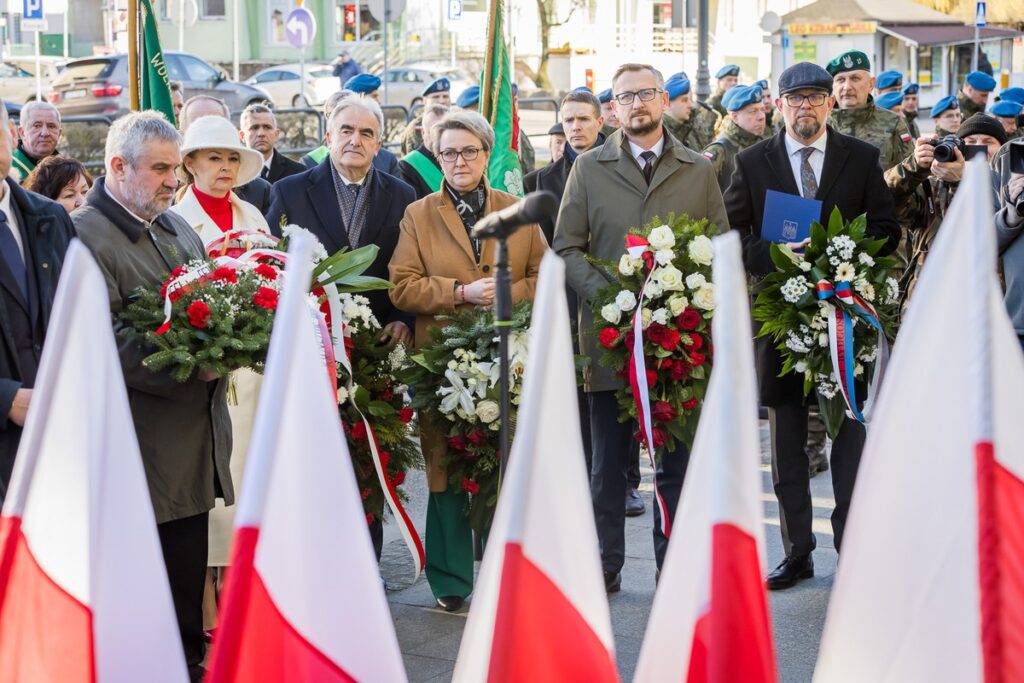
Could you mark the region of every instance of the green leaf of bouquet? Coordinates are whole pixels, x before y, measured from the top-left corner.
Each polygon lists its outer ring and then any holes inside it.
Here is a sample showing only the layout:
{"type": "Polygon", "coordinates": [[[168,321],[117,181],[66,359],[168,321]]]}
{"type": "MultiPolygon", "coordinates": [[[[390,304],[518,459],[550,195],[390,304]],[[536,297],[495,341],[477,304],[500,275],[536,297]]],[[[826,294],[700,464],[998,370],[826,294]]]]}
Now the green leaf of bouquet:
{"type": "Polygon", "coordinates": [[[827,233],[828,239],[832,239],[842,233],[845,227],[843,218],[838,208],[839,207],[834,207],[829,217],[828,224],[828,229],[827,233]]]}
{"type": "Polygon", "coordinates": [[[832,399],[827,399],[818,393],[818,400],[819,410],[828,434],[831,439],[835,440],[838,434],[843,422],[846,418],[845,413],[845,401],[838,392],[832,399]]]}
{"type": "Polygon", "coordinates": [[[811,225],[810,233],[811,239],[815,249],[823,252],[828,239],[825,229],[821,224],[816,222],[811,225]]]}
{"type": "Polygon", "coordinates": [[[312,275],[323,284],[331,284],[349,276],[360,275],[373,263],[379,251],[379,247],[373,243],[354,250],[347,250],[343,249],[319,263],[314,269],[312,275]]]}
{"type": "Polygon", "coordinates": [[[371,401],[367,407],[368,412],[375,417],[383,417],[395,414],[395,410],[389,403],[382,401],[371,401]]]}
{"type": "Polygon", "coordinates": [[[394,284],[387,280],[373,276],[357,275],[350,275],[336,280],[320,281],[320,285],[335,284],[341,293],[357,293],[390,289],[394,287],[394,284]]]}
{"type": "Polygon", "coordinates": [[[770,246],[770,256],[775,266],[781,270],[786,271],[792,268],[796,259],[795,255],[787,248],[773,242],[770,246]]]}

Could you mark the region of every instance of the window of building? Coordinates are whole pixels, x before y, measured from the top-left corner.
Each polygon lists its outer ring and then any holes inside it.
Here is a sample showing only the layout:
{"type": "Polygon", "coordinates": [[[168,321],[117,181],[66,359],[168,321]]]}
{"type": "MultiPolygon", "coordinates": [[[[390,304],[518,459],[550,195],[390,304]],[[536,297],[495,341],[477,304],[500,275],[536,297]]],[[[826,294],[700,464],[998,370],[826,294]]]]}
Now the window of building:
{"type": "Polygon", "coordinates": [[[285,22],[288,14],[294,6],[293,0],[267,0],[266,5],[266,10],[268,14],[268,21],[267,28],[268,32],[267,41],[269,45],[286,45],[287,41],[285,33],[285,22]]]}
{"type": "Polygon", "coordinates": [[[365,0],[354,1],[350,0],[335,0],[335,27],[334,38],[336,43],[353,42],[375,37],[375,32],[380,30],[380,24],[370,13],[365,0]]]}
{"type": "Polygon", "coordinates": [[[225,0],[200,0],[200,16],[204,19],[224,19],[226,15],[225,0]]]}

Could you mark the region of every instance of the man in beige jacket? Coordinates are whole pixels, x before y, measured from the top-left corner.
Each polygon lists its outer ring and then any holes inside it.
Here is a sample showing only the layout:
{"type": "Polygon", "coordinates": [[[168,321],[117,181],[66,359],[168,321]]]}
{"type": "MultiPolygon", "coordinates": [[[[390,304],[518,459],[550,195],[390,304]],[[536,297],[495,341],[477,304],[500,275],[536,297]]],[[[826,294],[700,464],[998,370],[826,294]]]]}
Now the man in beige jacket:
{"type": "MultiPolygon", "coordinates": [[[[619,591],[625,548],[624,538],[626,475],[635,422],[619,423],[615,391],[623,385],[610,371],[597,363],[601,350],[589,332],[593,326],[592,303],[598,291],[610,282],[607,274],[587,261],[588,256],[617,261],[624,252],[627,229],[672,213],[707,219],[721,231],[728,229],[728,221],[717,180],[708,160],[683,146],[664,130],[661,119],[667,105],[663,76],[651,65],[623,64],[614,75],[612,90],[620,127],[602,146],[579,156],[570,174],[557,220],[553,247],[566,261],[568,282],[580,296],[580,349],[592,360],[585,372],[586,390],[589,394],[593,444],[592,495],[607,591],[619,591]]],[[[674,515],[689,455],[687,445],[681,445],[675,453],[665,454],[656,474],[670,519],[674,515]]],[[[659,569],[669,540],[660,532],[660,514],[655,505],[654,546],[659,569]]]]}

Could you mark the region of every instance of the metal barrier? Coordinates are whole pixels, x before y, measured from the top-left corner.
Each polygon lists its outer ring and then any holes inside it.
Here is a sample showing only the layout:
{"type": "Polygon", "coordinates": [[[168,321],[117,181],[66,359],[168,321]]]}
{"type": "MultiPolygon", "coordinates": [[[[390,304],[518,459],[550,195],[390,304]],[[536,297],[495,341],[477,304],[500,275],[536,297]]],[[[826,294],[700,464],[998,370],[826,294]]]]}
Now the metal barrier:
{"type": "Polygon", "coordinates": [[[100,175],[104,168],[104,155],[106,143],[107,133],[114,120],[109,117],[100,115],[92,116],[72,116],[62,117],[62,142],[59,146],[60,153],[78,160],[94,175],[100,175]]]}

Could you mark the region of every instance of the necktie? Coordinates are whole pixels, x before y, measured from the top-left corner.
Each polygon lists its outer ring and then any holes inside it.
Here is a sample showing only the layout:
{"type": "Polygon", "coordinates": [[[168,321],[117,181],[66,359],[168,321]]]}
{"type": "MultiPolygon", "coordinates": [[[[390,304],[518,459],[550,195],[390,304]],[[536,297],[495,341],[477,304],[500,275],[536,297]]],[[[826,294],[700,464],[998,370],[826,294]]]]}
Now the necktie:
{"type": "Polygon", "coordinates": [[[349,222],[349,230],[348,235],[350,244],[353,248],[357,248],[361,229],[361,227],[356,219],[358,212],[358,201],[361,185],[356,183],[352,183],[345,185],[350,193],[352,202],[352,213],[349,222]]]}
{"type": "Polygon", "coordinates": [[[17,241],[5,213],[0,210],[0,253],[18,285],[23,298],[27,303],[28,295],[27,270],[17,241]]]}
{"type": "Polygon", "coordinates": [[[265,180],[268,180],[269,174],[269,167],[265,166],[264,166],[261,172],[261,178],[265,180]]]}
{"type": "Polygon", "coordinates": [[[818,189],[818,185],[814,171],[809,162],[809,158],[815,149],[811,147],[806,147],[800,150],[802,157],[800,169],[800,176],[802,188],[802,195],[806,198],[814,198],[818,189]]]}
{"type": "Polygon", "coordinates": [[[640,156],[645,161],[642,170],[646,183],[649,185],[652,179],[654,170],[654,160],[656,157],[655,153],[651,151],[643,151],[640,156]]]}

